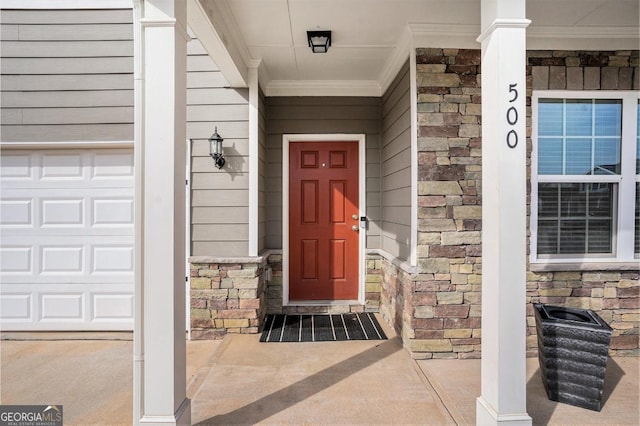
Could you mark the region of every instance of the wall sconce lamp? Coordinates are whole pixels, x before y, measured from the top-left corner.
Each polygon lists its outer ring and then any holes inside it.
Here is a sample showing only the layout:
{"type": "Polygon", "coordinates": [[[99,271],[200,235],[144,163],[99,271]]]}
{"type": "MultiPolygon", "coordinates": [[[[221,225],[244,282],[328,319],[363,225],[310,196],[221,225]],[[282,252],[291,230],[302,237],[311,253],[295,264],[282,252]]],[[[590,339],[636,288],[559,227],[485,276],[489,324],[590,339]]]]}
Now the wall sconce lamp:
{"type": "Polygon", "coordinates": [[[331,31],[307,31],[308,43],[311,48],[313,53],[326,53],[331,45],[331,31]]]}
{"type": "Polygon", "coordinates": [[[213,134],[208,139],[210,147],[210,154],[214,161],[216,167],[221,170],[225,163],[225,159],[222,152],[222,146],[223,138],[218,134],[217,129],[217,125],[213,134]]]}

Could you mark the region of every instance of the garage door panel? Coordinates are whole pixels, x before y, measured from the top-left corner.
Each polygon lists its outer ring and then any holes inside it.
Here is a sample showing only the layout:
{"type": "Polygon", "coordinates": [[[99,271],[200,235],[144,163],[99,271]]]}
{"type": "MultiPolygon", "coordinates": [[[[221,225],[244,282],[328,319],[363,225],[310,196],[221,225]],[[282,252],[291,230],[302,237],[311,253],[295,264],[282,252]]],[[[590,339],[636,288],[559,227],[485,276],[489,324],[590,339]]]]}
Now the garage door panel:
{"type": "Polygon", "coordinates": [[[132,149],[65,150],[43,150],[30,152],[21,150],[4,150],[0,159],[2,183],[3,187],[18,188],[59,188],[66,189],[70,187],[82,188],[91,187],[132,187],[134,172],[134,161],[132,149]]]}
{"type": "Polygon", "coordinates": [[[91,216],[93,219],[92,226],[97,227],[102,227],[107,226],[111,228],[119,226],[125,226],[132,229],[134,221],[134,202],[133,197],[114,197],[108,198],[92,198],[92,209],[91,216]]]}
{"type": "Polygon", "coordinates": [[[123,322],[128,322],[134,316],[134,300],[132,294],[92,293],[92,322],[99,322],[112,321],[123,322]]]}
{"type": "Polygon", "coordinates": [[[68,195],[69,190],[51,189],[27,190],[7,190],[2,193],[3,197],[0,201],[0,224],[4,235],[30,235],[29,228],[39,235],[59,235],[64,236],[73,235],[74,231],[80,230],[83,235],[100,234],[102,228],[107,228],[110,235],[132,235],[134,224],[134,196],[132,188],[120,189],[101,189],[83,190],[73,190],[74,196],[68,195]],[[47,195],[37,195],[45,190],[47,195]]]}
{"type": "Polygon", "coordinates": [[[40,246],[40,263],[41,267],[39,272],[41,276],[52,275],[84,275],[84,257],[85,255],[83,246],[45,246],[40,246]]]}
{"type": "Polygon", "coordinates": [[[3,284],[3,291],[0,295],[0,319],[5,330],[131,330],[133,326],[134,300],[131,284],[111,283],[111,285],[73,285],[51,284],[45,287],[32,285],[3,284]]]}
{"type": "Polygon", "coordinates": [[[0,314],[0,319],[4,322],[15,322],[28,323],[33,322],[33,307],[32,294],[22,292],[14,294],[0,294],[0,305],[1,309],[0,314]]]}
{"type": "Polygon", "coordinates": [[[34,274],[33,261],[33,249],[31,246],[7,245],[0,246],[0,265],[3,275],[26,275],[30,276],[34,274]]]}
{"type": "Polygon", "coordinates": [[[0,200],[0,224],[4,227],[17,227],[22,228],[34,226],[33,199],[27,198],[15,198],[11,199],[4,199],[0,200]]]}
{"type": "Polygon", "coordinates": [[[2,233],[0,249],[1,285],[0,293],[2,328],[6,330],[131,330],[133,326],[134,206],[133,154],[132,149],[119,149],[2,150],[1,163],[0,229],[2,233]]]}
{"type": "Polygon", "coordinates": [[[34,180],[32,164],[33,156],[28,153],[3,150],[2,155],[0,158],[0,177],[5,181],[29,181],[34,180]]]}
{"type": "Polygon", "coordinates": [[[91,265],[91,275],[102,274],[123,274],[132,275],[134,267],[134,250],[133,246],[110,246],[105,245],[101,246],[93,246],[91,265]]]}
{"type": "Polygon", "coordinates": [[[74,153],[44,152],[41,157],[40,178],[42,181],[55,180],[82,180],[85,178],[84,173],[82,153],[78,152],[74,153]]]}
{"type": "Polygon", "coordinates": [[[134,270],[134,247],[130,236],[115,237],[104,235],[95,235],[86,237],[76,237],[81,243],[74,244],[68,241],[61,241],[59,237],[3,237],[0,248],[3,282],[22,283],[43,283],[60,282],[69,283],[132,282],[134,270]]]}
{"type": "Polygon", "coordinates": [[[93,164],[91,178],[96,179],[121,178],[126,177],[132,178],[134,174],[134,169],[133,156],[128,152],[118,152],[116,153],[101,151],[95,153],[93,157],[93,164]]]}
{"type": "Polygon", "coordinates": [[[82,322],[85,317],[85,306],[83,292],[77,292],[75,293],[56,293],[40,294],[40,321],[45,322],[57,322],[61,320],[82,322]]]}
{"type": "Polygon", "coordinates": [[[85,226],[84,202],[84,198],[78,198],[68,199],[41,199],[41,211],[40,227],[81,227],[85,226]]]}

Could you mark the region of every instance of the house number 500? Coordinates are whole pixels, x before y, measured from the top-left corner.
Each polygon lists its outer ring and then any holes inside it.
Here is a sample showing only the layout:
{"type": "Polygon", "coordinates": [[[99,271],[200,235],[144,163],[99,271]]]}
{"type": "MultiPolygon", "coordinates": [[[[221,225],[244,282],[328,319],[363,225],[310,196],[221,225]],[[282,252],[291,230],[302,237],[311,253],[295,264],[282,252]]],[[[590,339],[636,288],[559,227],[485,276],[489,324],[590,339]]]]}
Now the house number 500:
{"type": "MultiPolygon", "coordinates": [[[[513,127],[518,121],[518,111],[515,106],[510,106],[507,111],[506,116],[507,123],[513,127]]],[[[518,134],[514,128],[507,133],[506,138],[506,142],[508,147],[513,149],[517,146],[518,142],[518,134]]],[[[518,97],[518,90],[516,89],[517,83],[512,83],[514,84],[509,84],[509,91],[513,97],[509,101],[510,104],[516,101],[518,97]]]]}

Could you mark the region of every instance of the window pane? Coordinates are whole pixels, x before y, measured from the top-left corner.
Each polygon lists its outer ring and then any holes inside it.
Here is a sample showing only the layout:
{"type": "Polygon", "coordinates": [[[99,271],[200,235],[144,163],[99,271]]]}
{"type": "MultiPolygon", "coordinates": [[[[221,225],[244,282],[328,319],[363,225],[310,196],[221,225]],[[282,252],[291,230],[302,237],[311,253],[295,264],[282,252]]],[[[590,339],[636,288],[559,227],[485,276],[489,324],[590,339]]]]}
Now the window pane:
{"type": "MultiPolygon", "coordinates": [[[[637,109],[637,123],[638,121],[637,128],[636,151],[636,174],[640,174],[640,100],[637,109]]],[[[635,251],[638,252],[638,250],[635,251]]]]}
{"type": "Polygon", "coordinates": [[[587,235],[588,235],[588,244],[587,253],[612,253],[612,248],[611,246],[612,242],[611,238],[612,232],[612,220],[589,220],[588,224],[589,228],[587,235]]]}
{"type": "Polygon", "coordinates": [[[559,189],[557,185],[552,185],[540,184],[538,192],[538,213],[539,217],[545,217],[558,218],[558,195],[559,189]]]}
{"type": "Polygon", "coordinates": [[[592,100],[569,100],[566,101],[566,136],[590,136],[593,130],[592,127],[592,100]]]}
{"type": "Polygon", "coordinates": [[[558,254],[558,249],[557,241],[558,239],[558,220],[539,220],[538,227],[538,235],[537,248],[538,254],[558,254]]]}
{"type": "Polygon", "coordinates": [[[569,99],[563,100],[540,99],[539,104],[538,141],[538,173],[546,175],[593,175],[620,174],[622,114],[622,100],[569,99]]]}
{"type": "Polygon", "coordinates": [[[591,174],[592,165],[591,150],[591,139],[568,139],[566,141],[566,145],[565,174],[570,175],[586,175],[591,174]]]}
{"type": "Polygon", "coordinates": [[[553,99],[539,99],[539,107],[538,134],[541,136],[559,136],[563,135],[563,100],[553,99]]]}
{"type": "Polygon", "coordinates": [[[615,199],[615,184],[609,183],[540,183],[538,194],[538,254],[544,255],[559,254],[568,254],[579,255],[595,253],[604,254],[609,254],[613,252],[614,219],[613,215],[615,199]]]}
{"type": "Polygon", "coordinates": [[[594,152],[594,163],[593,174],[620,174],[621,170],[620,165],[620,154],[621,138],[615,138],[601,139],[599,138],[595,139],[594,152]]]}
{"type": "Polygon", "coordinates": [[[595,100],[595,136],[621,136],[622,122],[622,104],[621,100],[595,100]]]}
{"type": "Polygon", "coordinates": [[[610,218],[612,217],[613,197],[610,184],[602,183],[590,183],[585,185],[587,188],[589,194],[588,199],[588,208],[589,216],[593,217],[610,218]]]}
{"type": "Polygon", "coordinates": [[[565,254],[579,254],[585,252],[586,230],[586,220],[562,220],[560,223],[560,245],[558,253],[565,254]]]}
{"type": "Polygon", "coordinates": [[[562,174],[562,164],[563,152],[562,139],[556,138],[546,138],[544,139],[540,139],[539,143],[538,164],[538,174],[562,174]]]}
{"type": "Polygon", "coordinates": [[[559,184],[560,216],[565,217],[584,217],[586,213],[587,192],[586,187],[590,184],[571,183],[573,184],[559,184]]]}
{"type": "Polygon", "coordinates": [[[635,252],[640,254],[640,183],[636,183],[636,233],[635,252]]]}

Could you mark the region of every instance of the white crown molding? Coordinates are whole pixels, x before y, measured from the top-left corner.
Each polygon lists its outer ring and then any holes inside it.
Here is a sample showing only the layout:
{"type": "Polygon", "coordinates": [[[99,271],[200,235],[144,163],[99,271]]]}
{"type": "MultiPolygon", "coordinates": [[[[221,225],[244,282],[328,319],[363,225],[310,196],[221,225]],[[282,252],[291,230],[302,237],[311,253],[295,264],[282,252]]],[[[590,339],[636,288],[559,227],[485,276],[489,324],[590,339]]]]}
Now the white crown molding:
{"type": "Polygon", "coordinates": [[[378,97],[382,95],[380,84],[375,80],[271,80],[265,87],[265,96],[345,96],[378,97]]]}
{"type": "Polygon", "coordinates": [[[622,39],[631,38],[640,39],[640,28],[636,26],[622,27],[597,27],[575,26],[539,26],[531,25],[527,30],[528,36],[534,38],[581,38],[596,39],[601,38],[622,39]]]}
{"type": "Polygon", "coordinates": [[[637,50],[640,43],[640,28],[636,27],[574,27],[540,26],[531,25],[527,30],[527,49],[536,50],[637,50]]]}
{"type": "Polygon", "coordinates": [[[2,0],[1,8],[4,9],[129,9],[133,8],[133,0],[57,0],[53,3],[52,0],[2,0]]]}
{"type": "Polygon", "coordinates": [[[451,48],[456,48],[479,49],[476,39],[480,33],[480,25],[456,24],[437,24],[409,23],[408,27],[411,34],[414,47],[451,48]]]}
{"type": "MultiPolygon", "coordinates": [[[[640,29],[636,27],[605,27],[537,26],[533,23],[526,28],[527,40],[527,49],[556,50],[636,50],[640,42],[640,29]]],[[[479,45],[480,25],[461,25],[409,23],[408,27],[415,47],[454,48],[467,48],[478,49],[479,45]]],[[[501,22],[499,27],[521,27],[526,26],[528,20],[516,20],[512,22],[501,22]]]]}
{"type": "Polygon", "coordinates": [[[444,24],[422,23],[408,23],[408,28],[411,34],[415,37],[426,36],[430,36],[442,34],[449,36],[453,35],[477,37],[480,31],[480,24],[444,24]]]}

